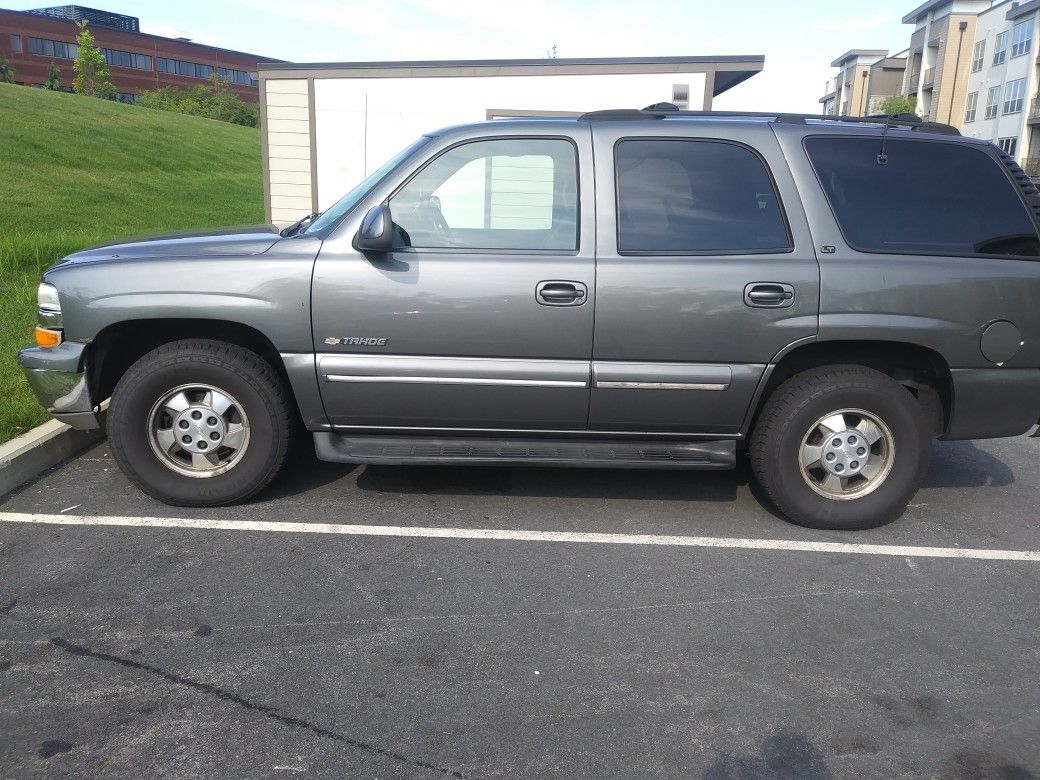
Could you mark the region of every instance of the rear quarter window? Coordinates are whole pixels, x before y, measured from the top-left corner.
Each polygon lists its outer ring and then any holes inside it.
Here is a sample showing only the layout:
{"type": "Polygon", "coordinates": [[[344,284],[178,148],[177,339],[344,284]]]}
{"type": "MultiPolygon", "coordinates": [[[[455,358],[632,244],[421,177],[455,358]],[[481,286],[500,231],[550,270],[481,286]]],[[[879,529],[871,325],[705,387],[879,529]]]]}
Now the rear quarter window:
{"type": "Polygon", "coordinates": [[[751,149],[732,142],[701,139],[623,139],[615,145],[618,213],[618,247],[620,254],[725,254],[778,253],[791,251],[791,237],[776,188],[763,160],[751,149]]]}
{"type": "Polygon", "coordinates": [[[885,143],[886,164],[879,164],[881,145],[879,137],[812,137],[805,140],[805,148],[848,245],[859,251],[875,253],[992,256],[1040,258],[1040,241],[1034,224],[1016,188],[996,160],[980,148],[958,143],[896,139],[889,136],[885,143]]]}

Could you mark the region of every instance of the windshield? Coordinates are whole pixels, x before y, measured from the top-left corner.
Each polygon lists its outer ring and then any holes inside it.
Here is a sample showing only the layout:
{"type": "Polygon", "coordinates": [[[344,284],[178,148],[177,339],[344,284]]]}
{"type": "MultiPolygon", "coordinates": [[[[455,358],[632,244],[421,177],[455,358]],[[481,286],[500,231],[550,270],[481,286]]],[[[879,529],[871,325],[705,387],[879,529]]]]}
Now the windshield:
{"type": "Polygon", "coordinates": [[[422,136],[388,161],[348,192],[329,208],[311,222],[302,233],[318,233],[334,224],[341,218],[353,209],[362,198],[390,172],[409,156],[431,140],[431,136],[422,136]]]}

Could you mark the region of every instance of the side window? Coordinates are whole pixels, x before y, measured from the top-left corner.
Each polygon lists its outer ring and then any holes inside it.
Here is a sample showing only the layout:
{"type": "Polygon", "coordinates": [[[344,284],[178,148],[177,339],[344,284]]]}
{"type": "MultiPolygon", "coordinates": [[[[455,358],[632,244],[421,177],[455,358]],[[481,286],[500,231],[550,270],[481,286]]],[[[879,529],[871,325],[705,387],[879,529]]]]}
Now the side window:
{"type": "Polygon", "coordinates": [[[1040,257],[1040,239],[1018,192],[996,160],[980,149],[960,143],[892,139],[890,135],[886,142],[887,165],[878,165],[879,138],[815,137],[805,140],[805,148],[848,244],[863,252],[941,255],[983,255],[1040,257]]]}
{"type": "Polygon", "coordinates": [[[748,148],[731,143],[700,140],[629,139],[616,144],[615,163],[618,186],[618,248],[620,253],[647,254],[724,254],[782,252],[791,250],[791,239],[773,181],[760,158],[748,148]]]}
{"type": "Polygon", "coordinates": [[[578,198],[576,148],[568,139],[494,139],[470,142],[453,148],[431,161],[390,199],[389,204],[395,227],[395,243],[400,247],[572,251],[578,249],[578,198]]]}

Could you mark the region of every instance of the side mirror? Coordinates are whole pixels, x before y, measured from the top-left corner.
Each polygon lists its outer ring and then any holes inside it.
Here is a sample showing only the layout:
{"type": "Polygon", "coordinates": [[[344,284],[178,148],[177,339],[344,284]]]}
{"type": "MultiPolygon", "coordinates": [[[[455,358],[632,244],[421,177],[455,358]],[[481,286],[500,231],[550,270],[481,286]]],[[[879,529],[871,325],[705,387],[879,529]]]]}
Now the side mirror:
{"type": "Polygon", "coordinates": [[[371,208],[366,214],[362,221],[361,226],[352,243],[355,250],[364,253],[382,253],[389,252],[393,246],[393,224],[389,207],[385,202],[371,208]]]}

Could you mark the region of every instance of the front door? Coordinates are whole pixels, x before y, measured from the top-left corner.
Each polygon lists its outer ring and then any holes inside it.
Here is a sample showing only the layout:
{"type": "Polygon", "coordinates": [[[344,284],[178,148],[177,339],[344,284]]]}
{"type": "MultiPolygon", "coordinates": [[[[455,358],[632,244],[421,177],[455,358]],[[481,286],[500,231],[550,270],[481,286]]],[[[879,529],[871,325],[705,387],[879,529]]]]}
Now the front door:
{"type": "Polygon", "coordinates": [[[594,302],[594,213],[580,210],[579,190],[592,191],[589,128],[535,138],[491,137],[454,143],[447,138],[416,173],[388,198],[396,236],[393,252],[364,257],[343,241],[327,242],[318,257],[314,277],[313,322],[320,388],[330,422],[336,427],[474,430],[584,430],[587,424],[594,302]]]}
{"type": "Polygon", "coordinates": [[[668,120],[669,129],[688,137],[655,137],[653,129],[626,128],[621,122],[597,129],[594,140],[599,191],[617,196],[599,201],[595,339],[590,425],[593,430],[737,436],[766,367],[785,347],[818,333],[819,269],[806,221],[796,196],[781,199],[779,192],[795,193],[790,173],[768,124],[740,128],[735,123],[668,120]]]}

